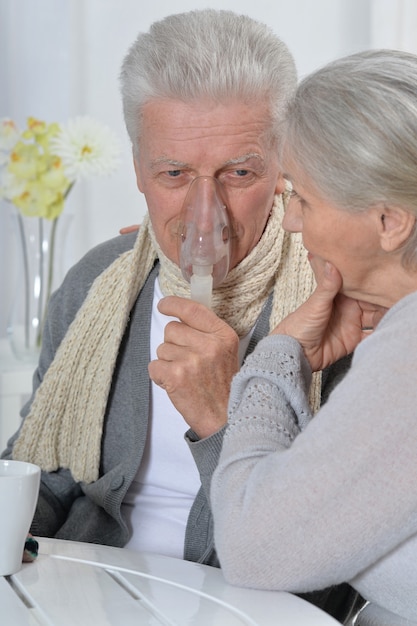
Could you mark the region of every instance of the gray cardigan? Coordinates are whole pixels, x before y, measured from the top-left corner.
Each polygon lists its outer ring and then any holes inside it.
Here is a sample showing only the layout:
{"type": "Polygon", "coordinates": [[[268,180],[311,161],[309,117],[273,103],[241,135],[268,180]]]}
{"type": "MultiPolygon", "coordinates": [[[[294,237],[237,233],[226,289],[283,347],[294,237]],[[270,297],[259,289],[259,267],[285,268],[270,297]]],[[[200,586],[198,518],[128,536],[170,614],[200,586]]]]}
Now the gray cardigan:
{"type": "MultiPolygon", "coordinates": [[[[129,530],[121,514],[121,505],[127,491],[139,468],[147,437],[150,390],[150,383],[147,368],[150,356],[150,325],[154,286],[160,265],[156,263],[145,283],[131,312],[130,319],[120,346],[104,421],[99,479],[92,484],[76,483],[68,470],[61,469],[55,472],[43,472],[38,503],[31,531],[35,536],[44,536],[123,547],[129,538],[129,530]]],[[[69,326],[83,302],[94,279],[121,254],[133,246],[136,234],[131,234],[114,238],[92,249],[69,271],[62,286],[52,295],[39,363],[33,378],[33,394],[38,388],[69,326]]],[[[224,429],[201,441],[191,429],[184,433],[200,475],[201,486],[189,514],[184,545],[184,559],[219,566],[214,546],[213,524],[209,501],[211,477],[217,464],[223,440],[224,429]]],[[[246,353],[251,352],[259,340],[269,332],[269,322],[272,300],[272,295],[267,302],[259,318],[246,353]]],[[[315,603],[339,611],[339,605],[345,606],[345,596],[350,594],[350,590],[345,588],[335,593],[322,592],[317,596],[307,596],[315,603]]],[[[344,363],[342,368],[323,373],[323,392],[325,396],[346,368],[344,363]]],[[[2,456],[10,457],[17,432],[8,443],[8,447],[2,456]]],[[[21,414],[24,419],[28,413],[34,395],[23,408],[21,414]]]]}
{"type": "MultiPolygon", "coordinates": [[[[124,547],[129,537],[129,531],[121,513],[122,501],[140,465],[147,437],[150,389],[147,367],[150,353],[150,325],[154,283],[159,267],[157,262],[145,282],[133,308],[120,348],[105,416],[99,480],[90,484],[76,483],[67,469],[49,473],[43,472],[39,501],[31,530],[33,534],[124,547]]],[[[69,271],[61,287],[52,295],[39,364],[34,376],[33,394],[41,382],[65,333],[85,298],[94,279],[121,254],[133,246],[135,234],[115,238],[93,249],[69,271]]],[[[200,475],[201,487],[192,506],[187,525],[183,558],[218,566],[218,562],[214,549],[212,519],[208,502],[211,476],[216,466],[222,443],[223,429],[200,442],[191,429],[185,435],[200,475]]],[[[267,309],[262,314],[248,350],[252,350],[258,339],[268,332],[269,313],[267,309]]],[[[10,439],[4,456],[9,456],[17,434],[10,439]]],[[[20,412],[23,418],[28,414],[33,396],[20,412]]]]}

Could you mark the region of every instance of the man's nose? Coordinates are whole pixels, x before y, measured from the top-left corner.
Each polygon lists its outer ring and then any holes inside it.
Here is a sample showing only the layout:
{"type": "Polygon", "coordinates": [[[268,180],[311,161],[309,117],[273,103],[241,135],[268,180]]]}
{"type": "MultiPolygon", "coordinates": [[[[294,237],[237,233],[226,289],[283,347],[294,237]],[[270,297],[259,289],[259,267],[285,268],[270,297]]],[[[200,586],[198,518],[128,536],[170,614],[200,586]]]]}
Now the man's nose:
{"type": "Polygon", "coordinates": [[[227,208],[224,195],[224,190],[222,184],[217,178],[210,176],[199,176],[194,178],[190,185],[183,205],[182,212],[184,221],[196,224],[201,232],[214,232],[219,224],[223,226],[227,221],[227,208]]]}

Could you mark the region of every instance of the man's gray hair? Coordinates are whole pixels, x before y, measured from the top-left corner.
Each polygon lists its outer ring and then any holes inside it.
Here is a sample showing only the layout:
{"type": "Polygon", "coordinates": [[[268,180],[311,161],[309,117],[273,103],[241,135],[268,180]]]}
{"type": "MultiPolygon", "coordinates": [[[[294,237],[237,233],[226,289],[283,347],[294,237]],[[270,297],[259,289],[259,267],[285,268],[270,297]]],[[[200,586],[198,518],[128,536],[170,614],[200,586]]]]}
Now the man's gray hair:
{"type": "Polygon", "coordinates": [[[276,136],[287,102],[294,92],[297,79],[294,60],[287,47],[269,27],[246,16],[223,10],[206,9],[171,15],[152,24],[148,33],[140,33],[128,52],[122,64],[120,79],[125,123],[136,155],[141,129],[141,115],[144,104],[155,99],[173,99],[187,101],[199,99],[207,99],[224,103],[238,100],[247,104],[266,103],[270,108],[270,114],[271,140],[277,140],[276,136]]]}
{"type": "MultiPolygon", "coordinates": [[[[417,216],[417,56],[404,52],[383,49],[357,53],[331,63],[302,80],[289,107],[281,142],[282,158],[290,158],[301,171],[305,173],[323,195],[341,208],[358,211],[380,204],[401,207],[417,216]]],[[[415,230],[404,248],[404,263],[417,264],[417,235],[415,230]]]]}

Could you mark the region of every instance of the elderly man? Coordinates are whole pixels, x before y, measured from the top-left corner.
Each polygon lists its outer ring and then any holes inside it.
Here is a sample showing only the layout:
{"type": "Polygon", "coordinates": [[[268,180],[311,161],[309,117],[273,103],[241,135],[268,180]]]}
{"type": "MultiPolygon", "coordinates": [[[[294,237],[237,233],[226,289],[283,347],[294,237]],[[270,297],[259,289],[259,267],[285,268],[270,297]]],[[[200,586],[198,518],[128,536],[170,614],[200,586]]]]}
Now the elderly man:
{"type": "MultiPolygon", "coordinates": [[[[9,443],[6,455],[38,463],[43,470],[39,501],[32,528],[34,534],[153,551],[217,566],[209,498],[210,480],[220,452],[231,379],[259,339],[310,294],[315,283],[300,240],[281,230],[285,184],[277,158],[280,122],[296,84],[295,64],[285,44],[265,25],[228,11],[202,10],[166,17],[138,36],[125,57],[120,76],[125,119],[131,141],[138,188],[146,197],[148,213],[138,233],[115,238],[93,249],[69,273],[51,303],[31,401],[23,408],[24,425],[9,443]],[[181,246],[193,225],[184,221],[184,210],[192,181],[207,183],[210,191],[201,193],[203,205],[209,196],[220,204],[224,221],[217,225],[227,246],[227,275],[216,281],[214,265],[211,309],[190,299],[189,275],[182,271],[181,246]],[[163,297],[171,295],[184,296],[181,300],[163,297]]],[[[322,382],[319,375],[312,384],[311,401],[318,408],[322,382]]]]}

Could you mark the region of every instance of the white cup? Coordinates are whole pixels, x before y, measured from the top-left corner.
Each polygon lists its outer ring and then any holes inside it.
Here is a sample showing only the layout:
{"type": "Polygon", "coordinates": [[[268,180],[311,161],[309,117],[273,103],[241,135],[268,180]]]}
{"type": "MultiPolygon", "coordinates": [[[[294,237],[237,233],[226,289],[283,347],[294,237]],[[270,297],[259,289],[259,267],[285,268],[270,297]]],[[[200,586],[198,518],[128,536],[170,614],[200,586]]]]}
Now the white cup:
{"type": "Polygon", "coordinates": [[[41,469],[36,465],[25,462],[10,460],[0,460],[0,575],[11,575],[21,569],[24,546],[35,511],[39,492],[41,469]]]}

